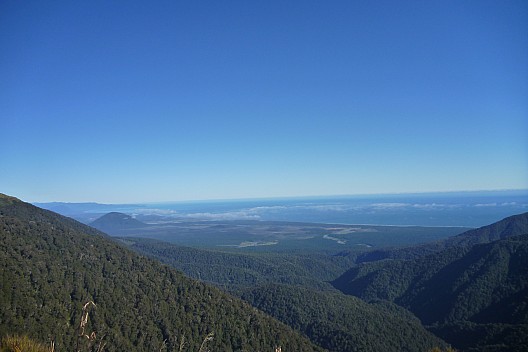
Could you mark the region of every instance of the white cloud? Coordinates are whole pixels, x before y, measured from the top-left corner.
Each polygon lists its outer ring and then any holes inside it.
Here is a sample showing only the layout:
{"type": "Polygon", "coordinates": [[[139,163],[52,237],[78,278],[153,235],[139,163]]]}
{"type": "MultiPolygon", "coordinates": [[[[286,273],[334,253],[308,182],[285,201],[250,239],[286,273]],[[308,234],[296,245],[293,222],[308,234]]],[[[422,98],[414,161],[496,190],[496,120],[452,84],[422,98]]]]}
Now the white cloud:
{"type": "Polygon", "coordinates": [[[182,218],[182,217],[194,219],[207,220],[260,220],[260,216],[255,214],[250,213],[245,211],[234,211],[232,212],[215,213],[205,212],[199,213],[179,214],[178,217],[182,218]]]}
{"type": "Polygon", "coordinates": [[[373,203],[366,207],[370,207],[380,209],[390,209],[399,208],[410,207],[414,205],[407,203],[373,203]]]}
{"type": "Polygon", "coordinates": [[[260,216],[244,210],[238,211],[227,212],[217,213],[209,212],[187,213],[183,213],[173,210],[169,209],[147,208],[135,209],[133,215],[154,215],[161,216],[166,218],[181,219],[183,218],[188,219],[211,220],[259,220],[260,216]]]}

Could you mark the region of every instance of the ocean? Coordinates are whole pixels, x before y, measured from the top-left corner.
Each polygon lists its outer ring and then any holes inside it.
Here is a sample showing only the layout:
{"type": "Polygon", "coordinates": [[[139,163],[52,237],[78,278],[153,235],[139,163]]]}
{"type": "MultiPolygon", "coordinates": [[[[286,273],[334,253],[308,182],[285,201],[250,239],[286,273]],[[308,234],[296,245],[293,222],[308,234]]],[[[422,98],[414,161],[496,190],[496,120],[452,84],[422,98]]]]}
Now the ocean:
{"type": "MultiPolygon", "coordinates": [[[[478,227],[495,222],[505,217],[528,211],[528,189],[507,191],[457,192],[435,193],[371,195],[262,199],[226,200],[138,204],[131,206],[124,205],[112,207],[111,211],[120,211],[140,217],[157,216],[168,219],[179,220],[252,220],[306,222],[348,224],[392,225],[407,226],[453,226],[478,227]]],[[[97,212],[104,212],[100,208],[97,212]]]]}

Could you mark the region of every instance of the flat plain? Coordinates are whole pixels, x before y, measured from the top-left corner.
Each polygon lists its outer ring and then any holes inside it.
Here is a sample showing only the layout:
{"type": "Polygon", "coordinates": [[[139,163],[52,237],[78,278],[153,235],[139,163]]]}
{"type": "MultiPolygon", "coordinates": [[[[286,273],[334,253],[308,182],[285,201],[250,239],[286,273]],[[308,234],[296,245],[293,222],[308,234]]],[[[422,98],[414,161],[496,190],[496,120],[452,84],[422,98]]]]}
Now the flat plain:
{"type": "Polygon", "coordinates": [[[152,223],[138,228],[124,228],[107,231],[112,235],[123,237],[140,237],[154,239],[180,245],[207,248],[232,248],[236,249],[276,251],[286,250],[325,251],[354,250],[358,249],[407,246],[440,240],[463,232],[469,229],[464,227],[389,226],[357,225],[309,223],[297,222],[235,220],[231,221],[187,221],[152,223]]]}

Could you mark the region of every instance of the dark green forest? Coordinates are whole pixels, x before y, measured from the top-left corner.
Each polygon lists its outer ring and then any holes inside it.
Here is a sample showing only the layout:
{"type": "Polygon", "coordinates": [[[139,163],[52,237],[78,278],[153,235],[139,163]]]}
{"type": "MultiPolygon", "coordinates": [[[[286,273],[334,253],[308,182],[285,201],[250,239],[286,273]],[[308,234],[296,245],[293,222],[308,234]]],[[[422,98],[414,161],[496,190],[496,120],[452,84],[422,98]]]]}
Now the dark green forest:
{"type": "MultiPolygon", "coordinates": [[[[528,232],[527,214],[523,214],[437,242],[404,248],[366,251],[342,251],[334,255],[287,253],[238,253],[188,248],[150,240],[122,238],[131,248],[178,268],[193,277],[213,283],[232,293],[241,297],[253,305],[309,336],[313,342],[331,350],[346,350],[358,345],[357,336],[364,342],[373,336],[371,331],[359,335],[357,330],[368,331],[359,321],[347,315],[331,314],[349,306],[345,297],[331,290],[328,281],[344,293],[356,296],[375,305],[363,305],[361,315],[370,317],[368,322],[375,325],[379,312],[372,314],[383,301],[386,308],[390,302],[401,309],[382,313],[385,332],[390,331],[391,320],[395,321],[408,309],[411,317],[425,325],[427,329],[461,350],[522,350],[526,345],[522,337],[525,331],[526,288],[525,236],[518,235],[528,232]],[[304,296],[312,296],[305,300],[295,299],[304,296]],[[315,314],[312,305],[318,309],[315,314]]],[[[375,350],[386,347],[379,341],[389,341],[396,335],[388,334],[373,340],[379,344],[361,348],[375,350]]],[[[416,332],[424,327],[419,324],[416,332]]]]}
{"type": "Polygon", "coordinates": [[[269,283],[289,284],[324,289],[333,288],[328,282],[345,272],[355,261],[355,256],[337,256],[315,253],[284,252],[276,253],[227,251],[191,248],[150,239],[134,238],[127,237],[118,239],[137,252],[147,255],[182,271],[188,276],[217,285],[231,292],[241,288],[269,283]]]}
{"type": "Polygon", "coordinates": [[[358,298],[344,295],[339,292],[324,291],[289,285],[270,284],[247,289],[240,296],[257,308],[269,314],[292,327],[304,333],[315,343],[331,351],[426,351],[436,346],[446,346],[443,341],[435,337],[422,326],[419,320],[407,311],[389,302],[366,303],[358,298]]]}
{"type": "Polygon", "coordinates": [[[85,303],[92,300],[97,306],[89,311],[89,331],[97,331],[97,336],[104,336],[107,351],[158,351],[165,339],[169,351],[176,346],[184,335],[188,351],[196,351],[208,333],[214,333],[214,338],[208,345],[212,351],[273,351],[275,346],[281,346],[286,351],[312,351],[320,350],[308,340],[281,323],[216,288],[187,278],[179,272],[150,259],[138,255],[109,240],[107,236],[91,228],[57,214],[40,209],[11,197],[0,195],[0,308],[0,336],[11,334],[28,335],[37,341],[46,342],[52,339],[56,341],[56,351],[73,350],[78,332],[76,328],[85,303]]]}
{"type": "Polygon", "coordinates": [[[135,250],[182,270],[189,276],[215,284],[308,336],[315,343],[331,351],[368,351],[391,350],[423,351],[436,346],[443,346],[444,342],[425,330],[418,319],[408,312],[391,303],[381,304],[369,304],[354,297],[345,295],[333,288],[328,281],[342,273],[354,263],[352,256],[288,253],[241,253],[188,248],[149,239],[129,238],[118,239],[135,250]]]}
{"type": "MultiPolygon", "coordinates": [[[[57,351],[72,350],[77,340],[77,327],[85,302],[92,301],[96,304],[89,312],[89,329],[105,342],[107,351],[158,351],[164,343],[167,351],[176,350],[183,336],[186,342],[186,351],[196,351],[208,333],[215,333],[208,346],[212,351],[273,351],[277,345],[284,351],[428,351],[435,347],[446,349],[449,344],[462,351],[528,351],[528,213],[517,216],[437,242],[404,248],[338,252],[334,253],[288,251],[274,252],[197,249],[141,238],[112,238],[101,232],[71,219],[38,208],[8,196],[0,195],[0,259],[1,263],[0,312],[0,337],[13,334],[24,335],[41,342],[55,341],[57,351]]],[[[138,226],[134,219],[115,213],[120,226],[138,226]]]]}
{"type": "MultiPolygon", "coordinates": [[[[458,348],[464,350],[523,351],[528,350],[528,268],[528,235],[520,233],[528,233],[528,214],[522,214],[476,230],[472,230],[436,245],[442,249],[429,254],[430,245],[421,257],[416,249],[409,251],[411,259],[388,259],[360,264],[354,267],[333,282],[334,286],[344,292],[361,298],[366,301],[383,299],[391,301],[411,311],[433,332],[458,348]]],[[[397,255],[401,257],[404,252],[398,251],[397,255]]]]}

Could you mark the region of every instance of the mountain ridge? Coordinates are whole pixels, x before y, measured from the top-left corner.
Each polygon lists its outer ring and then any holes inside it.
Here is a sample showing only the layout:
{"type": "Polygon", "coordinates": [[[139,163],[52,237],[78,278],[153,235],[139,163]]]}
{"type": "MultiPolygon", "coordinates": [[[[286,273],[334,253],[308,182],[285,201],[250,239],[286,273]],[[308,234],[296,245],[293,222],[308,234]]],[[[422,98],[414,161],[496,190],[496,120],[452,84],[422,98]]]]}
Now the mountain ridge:
{"type": "Polygon", "coordinates": [[[59,350],[72,350],[76,340],[75,327],[80,318],[82,307],[87,301],[95,302],[97,307],[89,313],[89,330],[106,336],[106,351],[157,351],[165,339],[168,349],[178,346],[180,337],[185,336],[189,350],[197,350],[205,336],[212,331],[215,335],[208,346],[215,350],[229,351],[254,350],[271,351],[277,345],[288,351],[320,351],[321,349],[286,326],[236,298],[226,294],[211,286],[192,280],[175,270],[150,259],[138,255],[112,241],[103,233],[73,220],[7,196],[0,195],[0,311],[0,337],[9,334],[27,334],[40,341],[54,339],[59,350]]]}
{"type": "MultiPolygon", "coordinates": [[[[463,339],[464,328],[472,324],[472,329],[480,329],[485,325],[492,325],[498,334],[509,329],[516,332],[520,329],[528,333],[528,248],[528,213],[523,213],[484,227],[470,231],[446,240],[440,244],[443,248],[424,255],[412,256],[406,259],[392,258],[362,263],[352,268],[334,281],[333,285],[344,293],[356,296],[365,300],[386,299],[396,303],[409,310],[419,317],[424,324],[430,326],[433,332],[458,348],[488,348],[479,344],[484,341],[486,336],[474,339],[475,346],[466,344],[463,339]]],[[[528,347],[528,341],[520,340],[510,346],[503,347],[502,351],[528,347]]]]}
{"type": "MultiPolygon", "coordinates": [[[[384,249],[376,250],[360,255],[356,260],[357,264],[362,263],[377,261],[384,259],[411,259],[426,255],[432,254],[447,248],[455,246],[468,246],[479,243],[485,243],[510,236],[523,234],[528,228],[528,212],[510,216],[494,223],[465,231],[457,235],[441,240],[434,242],[394,249],[384,249]]],[[[344,252],[339,255],[349,255],[344,252]]]]}

